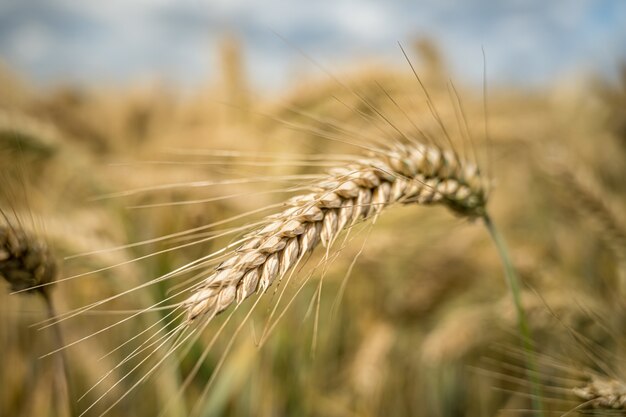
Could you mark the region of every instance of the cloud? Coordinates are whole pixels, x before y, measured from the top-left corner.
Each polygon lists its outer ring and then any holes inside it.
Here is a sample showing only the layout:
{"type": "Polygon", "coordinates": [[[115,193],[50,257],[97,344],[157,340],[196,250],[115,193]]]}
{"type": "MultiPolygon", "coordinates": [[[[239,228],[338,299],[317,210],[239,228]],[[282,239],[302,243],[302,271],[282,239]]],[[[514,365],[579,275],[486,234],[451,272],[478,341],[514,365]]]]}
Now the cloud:
{"type": "Polygon", "coordinates": [[[626,58],[626,2],[605,0],[572,2],[535,0],[499,2],[488,0],[427,0],[422,2],[357,0],[319,0],[315,2],[279,0],[109,0],[105,2],[70,0],[23,0],[3,3],[0,9],[0,55],[21,72],[42,81],[67,80],[89,81],[95,78],[122,81],[145,74],[157,75],[185,85],[196,85],[215,73],[214,64],[218,42],[225,32],[239,33],[248,51],[249,74],[257,85],[266,85],[283,80],[299,55],[271,31],[279,33],[321,61],[350,61],[362,54],[401,58],[396,46],[396,41],[406,41],[417,35],[426,34],[440,43],[457,74],[479,80],[482,69],[481,46],[487,50],[490,68],[490,76],[523,84],[549,80],[584,65],[600,72],[626,58]]]}

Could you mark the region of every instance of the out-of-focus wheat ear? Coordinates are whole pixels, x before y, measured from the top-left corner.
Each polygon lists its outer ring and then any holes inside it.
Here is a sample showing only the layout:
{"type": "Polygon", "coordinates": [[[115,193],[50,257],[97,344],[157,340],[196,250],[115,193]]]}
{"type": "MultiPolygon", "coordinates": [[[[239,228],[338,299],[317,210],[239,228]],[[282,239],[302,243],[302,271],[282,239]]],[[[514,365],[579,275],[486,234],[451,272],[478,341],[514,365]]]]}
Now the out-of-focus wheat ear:
{"type": "Polygon", "coordinates": [[[470,163],[463,163],[453,152],[416,143],[403,145],[395,145],[387,151],[329,171],[325,179],[311,185],[309,193],[294,197],[285,202],[286,207],[282,212],[266,217],[264,224],[248,234],[248,241],[233,251],[193,292],[182,304],[188,313],[187,317],[190,322],[201,316],[212,317],[257,292],[263,293],[277,280],[281,279],[302,258],[320,244],[329,247],[343,229],[360,221],[375,218],[387,207],[396,203],[425,205],[442,204],[464,217],[473,218],[484,216],[487,196],[478,168],[470,163]]]}
{"type": "Polygon", "coordinates": [[[4,110],[0,110],[0,139],[2,139],[2,145],[5,150],[16,151],[22,156],[28,156],[28,158],[46,159],[54,155],[59,149],[62,139],[61,133],[53,125],[45,123],[40,120],[18,112],[12,112],[4,110]]]}
{"type": "Polygon", "coordinates": [[[620,380],[603,377],[596,375],[590,375],[586,384],[582,386],[573,388],[573,392],[579,399],[585,401],[575,408],[578,410],[603,410],[616,412],[617,410],[626,411],[626,383],[620,380]]]}
{"type": "MultiPolygon", "coordinates": [[[[57,265],[56,260],[44,240],[35,238],[21,229],[8,223],[6,226],[0,226],[0,274],[9,284],[12,292],[39,294],[45,303],[48,318],[53,319],[57,316],[51,294],[51,290],[57,275],[57,265]]],[[[70,416],[75,415],[73,402],[69,387],[69,375],[68,362],[64,351],[60,351],[56,358],[56,369],[54,373],[55,394],[54,396],[58,416],[70,416]]],[[[52,329],[55,342],[59,348],[64,346],[64,340],[60,327],[57,323],[52,329]]]]}
{"type": "Polygon", "coordinates": [[[14,226],[0,226],[0,275],[9,283],[11,292],[20,292],[39,293],[46,296],[55,280],[57,271],[57,264],[48,247],[44,241],[32,238],[28,234],[14,226]]]}
{"type": "Polygon", "coordinates": [[[626,295],[626,226],[623,222],[623,217],[617,213],[610,199],[610,193],[606,192],[592,173],[586,170],[579,164],[568,163],[563,159],[553,158],[545,161],[543,168],[566,199],[568,206],[573,208],[594,223],[599,232],[598,236],[613,253],[617,261],[618,291],[621,301],[626,295]],[[570,204],[569,201],[575,201],[575,204],[570,204]],[[573,170],[571,166],[577,167],[573,170]]]}

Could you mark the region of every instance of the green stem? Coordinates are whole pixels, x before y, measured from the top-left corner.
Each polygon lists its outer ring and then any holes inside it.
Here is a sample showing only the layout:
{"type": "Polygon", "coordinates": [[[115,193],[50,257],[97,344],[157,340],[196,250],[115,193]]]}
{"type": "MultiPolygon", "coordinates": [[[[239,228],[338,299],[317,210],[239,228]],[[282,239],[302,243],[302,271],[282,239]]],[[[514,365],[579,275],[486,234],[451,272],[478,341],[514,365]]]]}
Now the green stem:
{"type": "Polygon", "coordinates": [[[510,258],[508,250],[505,242],[487,213],[484,214],[483,220],[497,249],[503,264],[507,284],[511,293],[517,314],[518,324],[519,330],[522,337],[523,347],[525,351],[527,364],[528,368],[527,375],[531,383],[533,407],[538,416],[543,416],[543,408],[540,384],[537,376],[538,372],[532,340],[532,334],[522,304],[521,297],[520,282],[510,258]]]}

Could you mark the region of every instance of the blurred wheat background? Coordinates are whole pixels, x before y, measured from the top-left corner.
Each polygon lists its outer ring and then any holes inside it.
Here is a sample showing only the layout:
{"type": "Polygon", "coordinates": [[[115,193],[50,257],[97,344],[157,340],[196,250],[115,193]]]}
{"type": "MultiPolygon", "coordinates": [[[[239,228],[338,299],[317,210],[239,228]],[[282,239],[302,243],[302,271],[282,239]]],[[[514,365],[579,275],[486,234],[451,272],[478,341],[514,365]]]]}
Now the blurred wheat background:
{"type": "MultiPolygon", "coordinates": [[[[132,316],[177,291],[185,276],[161,282],[61,322],[68,361],[70,391],[76,414],[120,416],[292,416],[531,416],[532,392],[512,304],[494,246],[481,226],[458,218],[442,208],[394,207],[370,228],[356,235],[328,267],[314,273],[263,346],[256,346],[276,294],[270,288],[250,322],[228,346],[245,310],[228,321],[220,315],[182,355],[156,351],[147,363],[122,362],[137,346],[171,330],[162,310],[132,316]],[[157,371],[135,388],[138,379],[149,374],[149,364],[164,359],[157,371]],[[318,323],[315,302],[320,276],[324,277],[318,323]],[[222,324],[226,326],[205,358],[203,353],[222,324]],[[203,392],[225,352],[225,360],[207,392],[203,392]],[[183,390],[184,381],[198,362],[200,368],[183,390]]],[[[187,243],[185,239],[127,245],[191,229],[281,201],[281,196],[269,192],[280,183],[162,187],[166,184],[317,173],[321,168],[283,162],[260,164],[245,163],[267,153],[333,157],[355,149],[320,138],[319,132],[332,132],[331,119],[367,136],[380,134],[370,123],[371,111],[355,98],[354,90],[407,131],[412,131],[400,109],[428,133],[437,129],[408,65],[344,57],[345,64],[328,75],[304,59],[305,73],[290,84],[267,80],[249,69],[259,51],[233,29],[218,36],[209,72],[180,88],[172,79],[134,78],[125,84],[102,79],[85,66],[81,77],[50,81],[64,71],[31,71],[5,44],[0,75],[0,197],[4,228],[9,223],[46,242],[58,260],[58,282],[50,291],[60,314],[121,293],[172,271],[228,244],[228,238],[194,244],[175,251],[168,248],[187,243]],[[205,151],[226,149],[257,157],[209,156],[205,151]],[[234,198],[187,205],[179,202],[216,199],[229,194],[234,198]]],[[[616,51],[609,68],[572,68],[566,77],[537,73],[529,83],[509,74],[495,76],[487,91],[489,141],[484,136],[485,126],[481,46],[461,57],[434,32],[431,36],[405,36],[401,39],[448,126],[457,129],[460,117],[448,83],[452,76],[483,164],[491,165],[494,188],[489,207],[506,238],[523,286],[523,302],[533,333],[545,415],[620,415],[626,408],[624,301],[626,290],[626,66],[616,51]],[[472,77],[458,72],[458,62],[470,54],[472,77]]],[[[55,406],[55,355],[40,357],[58,348],[51,328],[35,324],[47,319],[46,304],[35,294],[10,294],[8,283],[0,294],[0,416],[63,416],[55,406]]],[[[5,34],[20,15],[0,8],[5,34]]],[[[497,48],[491,53],[487,44],[487,61],[503,71],[497,48]]],[[[385,44],[385,53],[403,57],[394,42],[385,44]]],[[[269,65],[259,71],[289,72],[269,65]]],[[[626,36],[605,45],[623,45],[626,36]]],[[[535,44],[536,56],[544,56],[540,44],[535,44]]],[[[281,48],[300,54],[284,43],[281,48]]]]}

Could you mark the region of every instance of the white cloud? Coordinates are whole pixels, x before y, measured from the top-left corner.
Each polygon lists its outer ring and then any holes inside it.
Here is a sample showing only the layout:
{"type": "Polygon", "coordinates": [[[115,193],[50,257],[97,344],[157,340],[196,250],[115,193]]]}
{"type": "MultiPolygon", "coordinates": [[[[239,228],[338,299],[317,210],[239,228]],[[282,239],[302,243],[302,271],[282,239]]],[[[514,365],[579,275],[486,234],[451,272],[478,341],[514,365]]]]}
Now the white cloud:
{"type": "Polygon", "coordinates": [[[531,0],[496,3],[490,0],[429,0],[417,3],[403,1],[345,0],[292,1],[286,0],[109,0],[102,2],[75,0],[42,0],[18,4],[21,11],[11,18],[13,9],[0,0],[0,15],[12,28],[0,42],[0,53],[22,69],[36,76],[44,74],[36,63],[46,59],[48,76],[81,76],[88,80],[90,76],[122,78],[143,72],[160,73],[188,84],[201,81],[198,77],[209,72],[217,41],[225,29],[240,32],[248,49],[249,66],[263,71],[249,71],[258,83],[283,79],[299,55],[271,33],[273,29],[321,61],[338,57],[349,61],[358,54],[389,56],[396,50],[396,41],[405,41],[416,34],[428,34],[441,43],[449,59],[462,75],[469,73],[479,80],[482,65],[477,64],[478,72],[466,69],[481,60],[480,46],[485,44],[493,77],[514,79],[525,82],[523,70],[531,71],[539,78],[552,76],[566,66],[578,65],[593,56],[597,59],[597,67],[610,65],[610,59],[593,51],[595,45],[601,45],[617,59],[626,59],[626,6],[606,0],[576,2],[531,0]],[[608,5],[622,11],[622,17],[612,15],[605,25],[593,20],[590,9],[608,5]],[[48,11],[63,19],[52,20],[48,11]]]}
{"type": "Polygon", "coordinates": [[[54,42],[52,35],[45,26],[37,22],[26,22],[11,34],[8,42],[11,48],[7,53],[23,65],[40,65],[42,60],[46,55],[51,46],[51,41],[54,42]]]}
{"type": "Polygon", "coordinates": [[[333,11],[333,22],[342,31],[347,33],[351,36],[362,41],[369,41],[376,40],[388,35],[393,29],[391,27],[393,19],[380,3],[348,1],[337,2],[333,11]]]}

